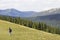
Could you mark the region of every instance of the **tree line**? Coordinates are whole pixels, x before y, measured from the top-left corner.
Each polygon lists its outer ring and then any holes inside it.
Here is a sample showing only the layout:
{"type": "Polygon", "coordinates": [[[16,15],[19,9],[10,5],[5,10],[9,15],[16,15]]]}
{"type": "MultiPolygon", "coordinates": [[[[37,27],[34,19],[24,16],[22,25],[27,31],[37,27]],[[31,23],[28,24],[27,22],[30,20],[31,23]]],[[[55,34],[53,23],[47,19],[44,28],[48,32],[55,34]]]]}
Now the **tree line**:
{"type": "Polygon", "coordinates": [[[19,17],[14,17],[8,16],[0,15],[0,20],[3,20],[7,21],[18,24],[23,25],[27,27],[33,28],[39,30],[40,30],[51,33],[56,34],[60,34],[60,28],[56,27],[52,27],[45,24],[46,23],[38,22],[34,22],[30,20],[26,20],[19,17]]]}

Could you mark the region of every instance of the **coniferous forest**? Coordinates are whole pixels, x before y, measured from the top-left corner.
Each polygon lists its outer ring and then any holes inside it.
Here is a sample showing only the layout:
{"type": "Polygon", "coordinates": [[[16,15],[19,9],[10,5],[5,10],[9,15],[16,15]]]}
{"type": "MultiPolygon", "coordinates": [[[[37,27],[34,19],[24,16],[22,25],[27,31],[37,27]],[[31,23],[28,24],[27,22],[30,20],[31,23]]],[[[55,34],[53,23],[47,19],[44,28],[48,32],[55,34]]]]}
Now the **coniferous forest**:
{"type": "Polygon", "coordinates": [[[27,27],[33,28],[39,30],[40,30],[51,33],[56,34],[60,34],[60,29],[57,27],[52,27],[48,25],[44,24],[46,23],[38,22],[34,22],[30,20],[26,20],[19,17],[14,17],[8,16],[0,15],[0,20],[4,20],[7,21],[18,24],[23,25],[27,27]]]}

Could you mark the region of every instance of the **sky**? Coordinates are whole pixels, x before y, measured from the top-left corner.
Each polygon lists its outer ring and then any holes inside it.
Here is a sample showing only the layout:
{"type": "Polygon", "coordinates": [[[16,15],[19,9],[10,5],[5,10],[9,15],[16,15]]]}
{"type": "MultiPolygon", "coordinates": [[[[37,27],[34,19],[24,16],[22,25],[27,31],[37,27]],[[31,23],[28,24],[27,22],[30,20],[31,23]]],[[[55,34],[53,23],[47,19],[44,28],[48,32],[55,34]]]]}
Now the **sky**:
{"type": "Polygon", "coordinates": [[[7,9],[14,8],[21,11],[42,11],[54,8],[60,8],[60,0],[0,0],[0,9],[7,9]]]}

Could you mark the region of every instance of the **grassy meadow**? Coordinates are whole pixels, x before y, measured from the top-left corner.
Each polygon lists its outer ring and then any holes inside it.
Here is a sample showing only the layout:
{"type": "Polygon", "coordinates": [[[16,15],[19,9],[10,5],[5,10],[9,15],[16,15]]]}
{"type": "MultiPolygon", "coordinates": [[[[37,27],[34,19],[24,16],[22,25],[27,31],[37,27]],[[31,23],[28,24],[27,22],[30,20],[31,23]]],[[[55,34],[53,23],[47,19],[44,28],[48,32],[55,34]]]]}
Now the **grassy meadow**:
{"type": "Polygon", "coordinates": [[[48,33],[43,31],[38,30],[30,28],[20,25],[12,23],[6,21],[0,20],[0,40],[60,40],[60,35],[48,33]],[[8,30],[9,28],[10,26],[12,29],[12,34],[10,36],[8,30]]]}

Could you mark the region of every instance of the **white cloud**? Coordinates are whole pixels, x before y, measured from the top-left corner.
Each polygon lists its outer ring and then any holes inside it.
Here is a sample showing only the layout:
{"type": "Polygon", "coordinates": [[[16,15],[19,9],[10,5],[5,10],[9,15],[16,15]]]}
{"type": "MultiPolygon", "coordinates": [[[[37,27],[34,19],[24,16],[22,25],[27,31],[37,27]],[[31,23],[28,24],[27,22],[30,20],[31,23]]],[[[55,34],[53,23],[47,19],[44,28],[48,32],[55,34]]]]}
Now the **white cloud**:
{"type": "Polygon", "coordinates": [[[53,8],[60,7],[60,0],[0,0],[0,9],[13,8],[20,10],[28,10],[39,11],[48,9],[53,8]]]}

